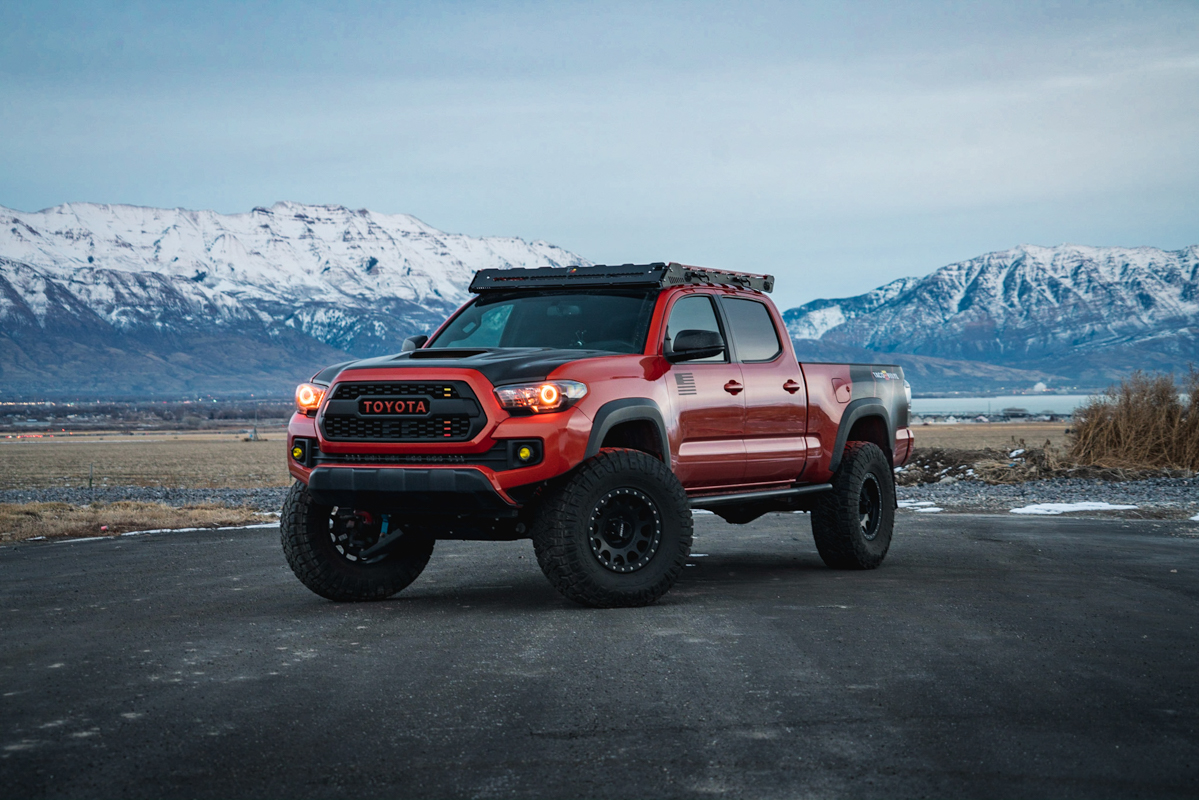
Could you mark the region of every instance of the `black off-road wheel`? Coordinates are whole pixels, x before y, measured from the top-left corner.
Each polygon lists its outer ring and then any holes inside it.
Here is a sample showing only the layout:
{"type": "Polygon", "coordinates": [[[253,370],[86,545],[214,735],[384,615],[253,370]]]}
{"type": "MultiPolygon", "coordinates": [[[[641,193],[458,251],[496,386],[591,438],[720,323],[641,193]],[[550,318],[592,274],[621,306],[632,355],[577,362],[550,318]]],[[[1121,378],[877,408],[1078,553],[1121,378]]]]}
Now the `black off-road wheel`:
{"type": "Polygon", "coordinates": [[[816,546],[825,564],[834,569],[873,569],[881,565],[888,551],[892,536],[895,516],[895,490],[891,467],[883,451],[873,443],[851,442],[846,445],[841,463],[832,481],[833,489],[822,496],[811,515],[811,523],[816,546]]]}
{"type": "Polygon", "coordinates": [[[377,516],[349,509],[320,505],[312,500],[304,484],[295,482],[287,495],[281,516],[281,541],[286,559],[299,580],[316,594],[334,601],[361,601],[386,599],[411,584],[420,574],[428,562],[434,546],[434,539],[426,536],[394,529],[383,535],[381,521],[377,516]]]}
{"type": "Polygon", "coordinates": [[[567,598],[585,606],[601,608],[643,606],[654,602],[671,588],[683,570],[693,539],[692,513],[683,486],[665,464],[647,453],[625,449],[603,449],[547,494],[536,513],[532,529],[534,549],[541,569],[554,587],[567,598]]]}

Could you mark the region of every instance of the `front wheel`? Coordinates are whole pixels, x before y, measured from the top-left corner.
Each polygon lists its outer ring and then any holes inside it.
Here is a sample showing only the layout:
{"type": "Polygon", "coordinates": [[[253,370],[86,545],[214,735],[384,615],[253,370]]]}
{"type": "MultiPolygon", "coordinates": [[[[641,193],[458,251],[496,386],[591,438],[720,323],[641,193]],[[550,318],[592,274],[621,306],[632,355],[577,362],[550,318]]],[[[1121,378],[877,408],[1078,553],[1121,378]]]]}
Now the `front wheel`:
{"type": "Polygon", "coordinates": [[[533,523],[533,542],[538,562],[551,584],[568,599],[590,607],[620,607],[648,605],[667,592],[681,574],[690,550],[693,534],[692,516],[685,491],[673,473],[661,461],[644,452],[622,449],[605,449],[581,465],[566,482],[545,497],[533,523]]]}
{"type": "Polygon", "coordinates": [[[380,600],[392,596],[413,582],[424,569],[432,553],[434,540],[418,533],[395,529],[384,532],[381,518],[377,515],[351,509],[319,505],[313,501],[304,484],[295,482],[289,491],[283,507],[280,527],[283,550],[289,565],[302,583],[318,595],[334,601],[380,600]]]}
{"type": "Polygon", "coordinates": [[[895,514],[895,491],[891,467],[883,451],[873,443],[851,442],[846,445],[842,461],[832,482],[833,489],[822,496],[811,515],[811,523],[816,546],[821,557],[827,566],[837,569],[873,569],[881,565],[887,553],[892,536],[895,514]]]}

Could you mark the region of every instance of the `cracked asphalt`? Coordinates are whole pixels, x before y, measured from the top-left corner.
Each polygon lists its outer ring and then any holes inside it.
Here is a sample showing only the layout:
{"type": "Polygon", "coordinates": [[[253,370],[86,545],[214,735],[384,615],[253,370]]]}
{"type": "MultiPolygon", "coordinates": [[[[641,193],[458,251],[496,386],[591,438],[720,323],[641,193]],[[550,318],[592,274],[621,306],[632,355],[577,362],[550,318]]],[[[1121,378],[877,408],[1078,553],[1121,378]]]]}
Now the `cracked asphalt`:
{"type": "Polygon", "coordinates": [[[1199,784],[1199,524],[1181,521],[904,514],[886,564],[878,571],[847,574],[822,567],[803,515],[771,515],[745,527],[700,515],[694,556],[676,588],[652,608],[596,611],[571,606],[543,580],[527,543],[441,542],[422,578],[390,602],[333,605],[308,592],[287,570],[274,529],[158,534],[85,542],[42,542],[0,547],[0,787],[5,797],[672,797],[911,796],[1196,797],[1199,784]]]}

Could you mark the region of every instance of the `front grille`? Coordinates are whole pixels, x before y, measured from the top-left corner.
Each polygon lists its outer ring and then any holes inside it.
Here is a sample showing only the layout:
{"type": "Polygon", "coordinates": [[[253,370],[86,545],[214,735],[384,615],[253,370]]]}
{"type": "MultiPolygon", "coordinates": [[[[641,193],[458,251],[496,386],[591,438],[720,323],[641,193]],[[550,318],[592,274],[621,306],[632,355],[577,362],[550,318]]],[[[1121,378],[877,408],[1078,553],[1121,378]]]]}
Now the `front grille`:
{"type": "Polygon", "coordinates": [[[327,437],[335,440],[360,439],[391,440],[428,440],[451,441],[468,439],[471,431],[471,419],[464,415],[447,416],[436,416],[420,419],[389,419],[367,418],[341,414],[326,414],[323,425],[327,437]]]}
{"type": "Polygon", "coordinates": [[[338,386],[332,399],[339,400],[352,400],[362,396],[380,397],[401,396],[427,396],[435,398],[458,398],[462,396],[455,385],[447,382],[437,383],[343,383],[338,386]]]}

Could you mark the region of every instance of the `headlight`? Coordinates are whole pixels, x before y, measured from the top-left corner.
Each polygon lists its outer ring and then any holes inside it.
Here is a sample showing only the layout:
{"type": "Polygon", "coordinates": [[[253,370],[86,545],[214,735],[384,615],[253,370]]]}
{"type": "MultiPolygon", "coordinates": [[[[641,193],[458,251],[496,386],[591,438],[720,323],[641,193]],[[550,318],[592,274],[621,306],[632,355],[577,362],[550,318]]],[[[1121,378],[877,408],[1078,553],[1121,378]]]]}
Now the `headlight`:
{"type": "Polygon", "coordinates": [[[502,407],[511,412],[531,414],[553,412],[564,410],[586,395],[587,391],[586,385],[575,381],[559,380],[530,384],[509,385],[497,387],[495,393],[502,407]]]}
{"type": "Polygon", "coordinates": [[[299,385],[296,390],[295,397],[297,408],[302,412],[308,413],[316,411],[320,404],[327,388],[313,384],[305,383],[299,385]]]}

